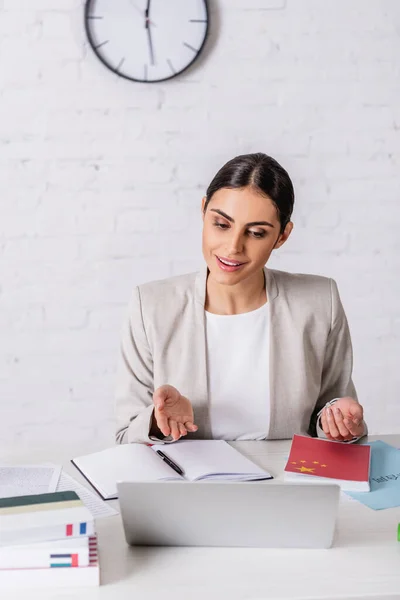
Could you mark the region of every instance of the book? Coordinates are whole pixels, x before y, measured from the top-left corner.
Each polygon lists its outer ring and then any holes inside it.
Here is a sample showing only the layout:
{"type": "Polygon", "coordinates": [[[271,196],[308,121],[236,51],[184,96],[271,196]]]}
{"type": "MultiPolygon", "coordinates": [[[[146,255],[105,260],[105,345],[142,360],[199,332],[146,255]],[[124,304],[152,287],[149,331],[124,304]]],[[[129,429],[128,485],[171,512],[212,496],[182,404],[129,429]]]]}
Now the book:
{"type": "Polygon", "coordinates": [[[0,569],[9,569],[44,568],[85,567],[89,566],[89,538],[87,537],[48,541],[24,545],[16,545],[0,547],[0,569]]]}
{"type": "Polygon", "coordinates": [[[386,443],[381,440],[377,440],[367,444],[371,447],[370,492],[367,494],[355,492],[346,492],[348,495],[374,510],[379,510],[396,507],[400,506],[400,453],[399,449],[386,443]]]}
{"type": "Polygon", "coordinates": [[[72,462],[104,499],[113,499],[118,497],[117,488],[117,481],[165,481],[178,480],[195,481],[214,480],[247,481],[267,479],[272,479],[271,474],[256,465],[223,440],[182,440],[171,444],[160,444],[148,445],[135,443],[118,446],[109,449],[73,459],[72,462]],[[165,455],[183,470],[182,477],[157,455],[158,450],[162,451],[165,455]]]}
{"type": "Polygon", "coordinates": [[[323,439],[294,435],[291,446],[290,453],[284,471],[284,480],[295,481],[305,481],[319,483],[338,483],[343,491],[361,491],[365,492],[370,490],[369,477],[371,449],[369,445],[360,445],[341,443],[323,439]]]}
{"type": "Polygon", "coordinates": [[[19,545],[51,540],[57,540],[65,538],[90,536],[94,534],[94,520],[92,515],[74,491],[66,491],[27,496],[20,496],[0,499],[0,547],[19,544],[19,545]]]}
{"type": "Polygon", "coordinates": [[[89,565],[75,568],[32,568],[22,569],[18,568],[8,569],[0,569],[0,590],[8,588],[13,589],[52,588],[56,587],[63,588],[71,588],[85,586],[96,586],[100,585],[100,573],[97,548],[97,537],[92,535],[89,539],[89,565]]]}

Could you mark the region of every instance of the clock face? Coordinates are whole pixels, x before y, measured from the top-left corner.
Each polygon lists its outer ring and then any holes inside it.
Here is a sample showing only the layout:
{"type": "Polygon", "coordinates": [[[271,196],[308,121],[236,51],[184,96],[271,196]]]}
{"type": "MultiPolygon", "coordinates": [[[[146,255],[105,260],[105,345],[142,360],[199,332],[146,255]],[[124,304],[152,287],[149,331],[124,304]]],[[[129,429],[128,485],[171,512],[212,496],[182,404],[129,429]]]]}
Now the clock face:
{"type": "Polygon", "coordinates": [[[98,57],[109,69],[121,76],[135,81],[146,82],[162,81],[176,76],[190,66],[199,55],[204,45],[208,30],[208,6],[206,0],[87,0],[85,7],[85,21],[86,31],[90,44],[98,57]]]}

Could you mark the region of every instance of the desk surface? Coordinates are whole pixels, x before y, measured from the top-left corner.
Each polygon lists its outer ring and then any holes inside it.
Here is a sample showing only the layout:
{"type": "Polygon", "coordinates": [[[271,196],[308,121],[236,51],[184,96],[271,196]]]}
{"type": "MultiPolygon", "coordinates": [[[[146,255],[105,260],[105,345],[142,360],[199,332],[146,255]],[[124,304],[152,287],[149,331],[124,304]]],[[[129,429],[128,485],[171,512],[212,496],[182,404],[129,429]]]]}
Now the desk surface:
{"type": "MultiPolygon", "coordinates": [[[[400,544],[397,540],[397,525],[400,521],[400,507],[376,512],[344,496],[340,504],[334,547],[328,550],[301,550],[233,548],[181,548],[177,547],[131,548],[126,545],[120,515],[97,521],[102,585],[98,589],[30,592],[30,598],[63,598],[93,600],[151,600],[161,598],[165,600],[210,600],[217,599],[242,600],[363,598],[376,599],[400,598],[400,544]]],[[[270,471],[277,479],[281,479],[290,443],[286,441],[267,442],[237,442],[231,444],[256,463],[270,471]]],[[[94,450],[89,448],[60,449],[42,448],[30,449],[29,454],[0,452],[1,461],[24,462],[58,461],[79,481],[88,485],[69,462],[69,458],[94,450]]],[[[380,439],[400,447],[400,436],[373,436],[369,439],[380,439]]],[[[8,594],[10,598],[23,597],[21,593],[8,594]]]]}

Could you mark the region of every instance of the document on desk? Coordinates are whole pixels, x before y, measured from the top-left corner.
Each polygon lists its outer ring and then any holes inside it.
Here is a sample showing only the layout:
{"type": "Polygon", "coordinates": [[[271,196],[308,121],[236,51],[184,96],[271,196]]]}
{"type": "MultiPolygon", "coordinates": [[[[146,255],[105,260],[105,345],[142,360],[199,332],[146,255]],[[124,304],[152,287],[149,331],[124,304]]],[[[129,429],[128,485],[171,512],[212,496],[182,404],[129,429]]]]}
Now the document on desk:
{"type": "Polygon", "coordinates": [[[0,465],[0,498],[40,494],[47,493],[51,493],[56,491],[57,486],[61,472],[61,466],[51,465],[0,465]]]}
{"type": "Polygon", "coordinates": [[[270,473],[259,467],[223,440],[181,440],[167,446],[155,444],[151,447],[140,443],[125,444],[73,459],[73,463],[82,474],[106,501],[118,497],[117,486],[117,481],[169,481],[173,480],[188,481],[251,481],[272,479],[270,473]],[[161,451],[163,458],[156,451],[161,451]],[[178,467],[183,474],[178,473],[178,467]]]}
{"type": "Polygon", "coordinates": [[[346,492],[347,495],[375,510],[378,510],[400,506],[400,451],[396,448],[382,441],[379,440],[368,443],[371,447],[370,489],[370,492],[346,492]]]}
{"type": "Polygon", "coordinates": [[[111,516],[118,514],[117,510],[110,506],[97,495],[83,486],[72,477],[63,471],[62,471],[59,482],[58,481],[57,491],[75,491],[85,505],[96,519],[111,516]]]}

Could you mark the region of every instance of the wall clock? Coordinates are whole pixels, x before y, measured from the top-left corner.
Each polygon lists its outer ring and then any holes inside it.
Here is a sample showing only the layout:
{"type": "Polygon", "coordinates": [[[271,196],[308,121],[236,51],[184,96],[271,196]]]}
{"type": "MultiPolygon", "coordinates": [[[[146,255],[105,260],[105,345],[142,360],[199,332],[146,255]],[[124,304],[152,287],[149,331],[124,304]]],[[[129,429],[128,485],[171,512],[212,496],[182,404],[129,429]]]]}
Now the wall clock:
{"type": "Polygon", "coordinates": [[[124,78],[139,82],[161,82],[175,77],[187,69],[199,56],[204,46],[207,37],[209,25],[208,0],[87,0],[84,13],[86,34],[93,50],[101,62],[113,72],[124,78]]]}

